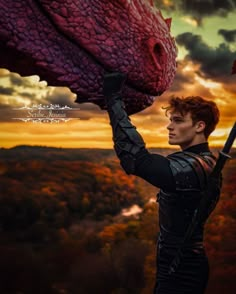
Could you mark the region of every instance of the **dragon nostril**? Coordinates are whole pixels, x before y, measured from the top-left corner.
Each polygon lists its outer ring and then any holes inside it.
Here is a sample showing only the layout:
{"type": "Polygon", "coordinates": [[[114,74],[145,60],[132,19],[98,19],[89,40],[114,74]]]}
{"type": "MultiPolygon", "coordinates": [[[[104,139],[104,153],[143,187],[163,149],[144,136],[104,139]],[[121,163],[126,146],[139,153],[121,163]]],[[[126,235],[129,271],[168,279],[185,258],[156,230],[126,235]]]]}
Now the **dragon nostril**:
{"type": "Polygon", "coordinates": [[[155,43],[153,47],[152,56],[158,70],[161,71],[162,71],[165,66],[164,66],[167,61],[167,56],[166,56],[164,47],[159,43],[155,43]]]}
{"type": "Polygon", "coordinates": [[[159,64],[160,64],[162,63],[163,49],[160,44],[157,43],[157,45],[156,43],[153,49],[153,52],[156,59],[159,64]]]}
{"type": "Polygon", "coordinates": [[[154,52],[157,54],[161,54],[162,49],[160,44],[156,43],[158,44],[155,44],[154,48],[154,52]]]}
{"type": "Polygon", "coordinates": [[[151,53],[150,51],[154,64],[155,62],[156,68],[159,71],[163,70],[162,69],[162,63],[163,65],[162,58],[162,48],[160,44],[156,43],[154,44],[152,44],[151,51],[151,53]]]}

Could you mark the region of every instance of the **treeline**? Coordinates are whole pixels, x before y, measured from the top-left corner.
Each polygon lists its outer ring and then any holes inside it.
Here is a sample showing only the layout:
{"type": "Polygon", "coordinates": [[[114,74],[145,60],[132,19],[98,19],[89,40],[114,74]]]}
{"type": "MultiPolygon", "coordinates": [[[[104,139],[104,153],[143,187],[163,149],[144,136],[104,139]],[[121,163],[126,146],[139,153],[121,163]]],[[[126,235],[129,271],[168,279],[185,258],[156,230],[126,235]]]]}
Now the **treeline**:
{"type": "MultiPolygon", "coordinates": [[[[155,250],[158,231],[157,214],[157,204],[148,200],[155,197],[156,188],[133,176],[127,176],[121,169],[118,161],[111,150],[89,151],[91,160],[87,160],[86,150],[71,150],[71,155],[67,150],[53,148],[37,147],[40,157],[34,158],[36,150],[31,147],[24,146],[9,150],[11,157],[6,150],[0,150],[0,177],[1,181],[0,194],[0,273],[0,293],[9,294],[57,293],[80,294],[99,293],[103,294],[122,293],[147,294],[152,292],[155,276],[155,250]],[[124,217],[121,210],[134,204],[138,204],[144,210],[139,215],[124,217]],[[74,159],[76,153],[79,157],[74,159]]],[[[207,294],[235,293],[236,287],[234,279],[235,269],[235,202],[236,176],[235,172],[236,160],[232,159],[224,170],[224,184],[221,199],[206,227],[206,244],[211,266],[211,277],[207,294]]]]}

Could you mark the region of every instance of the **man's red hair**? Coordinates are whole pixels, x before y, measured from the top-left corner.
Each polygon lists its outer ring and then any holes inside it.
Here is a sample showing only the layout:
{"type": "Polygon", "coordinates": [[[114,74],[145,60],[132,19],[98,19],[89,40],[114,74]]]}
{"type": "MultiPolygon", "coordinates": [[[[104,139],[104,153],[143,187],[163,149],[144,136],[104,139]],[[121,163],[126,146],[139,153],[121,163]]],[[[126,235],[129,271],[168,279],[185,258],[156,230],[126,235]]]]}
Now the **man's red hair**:
{"type": "Polygon", "coordinates": [[[169,101],[169,105],[163,109],[166,109],[166,115],[168,115],[168,112],[178,112],[182,115],[184,115],[190,112],[194,124],[199,121],[204,121],[206,125],[206,126],[204,130],[205,137],[208,138],[209,136],[214,130],[216,126],[219,121],[219,117],[220,115],[219,110],[215,102],[204,99],[202,97],[198,96],[191,96],[184,98],[176,97],[172,97],[169,101]]]}

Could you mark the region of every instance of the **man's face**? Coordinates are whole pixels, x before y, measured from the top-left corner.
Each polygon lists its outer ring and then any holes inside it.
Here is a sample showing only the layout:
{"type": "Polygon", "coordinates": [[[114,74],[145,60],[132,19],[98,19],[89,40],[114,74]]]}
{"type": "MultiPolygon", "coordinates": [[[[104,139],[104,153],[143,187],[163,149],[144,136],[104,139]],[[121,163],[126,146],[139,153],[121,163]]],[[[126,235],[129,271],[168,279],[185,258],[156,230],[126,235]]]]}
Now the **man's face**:
{"type": "Polygon", "coordinates": [[[170,122],[167,128],[169,132],[169,144],[172,145],[180,145],[180,146],[183,150],[192,145],[192,142],[194,142],[195,137],[197,134],[196,129],[196,125],[193,125],[193,123],[190,112],[184,115],[182,115],[178,112],[172,112],[170,115],[170,122]]]}

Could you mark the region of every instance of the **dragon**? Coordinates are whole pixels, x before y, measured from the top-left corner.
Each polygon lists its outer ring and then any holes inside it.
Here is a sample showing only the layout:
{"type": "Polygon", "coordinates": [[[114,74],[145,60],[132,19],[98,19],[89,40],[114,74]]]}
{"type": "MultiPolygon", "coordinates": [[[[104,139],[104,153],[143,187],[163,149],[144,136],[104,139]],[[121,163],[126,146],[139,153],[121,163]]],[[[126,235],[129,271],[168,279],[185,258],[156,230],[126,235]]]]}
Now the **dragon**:
{"type": "Polygon", "coordinates": [[[38,75],[41,80],[46,80],[49,86],[66,86],[76,95],[76,103],[93,102],[102,109],[106,109],[106,105],[102,90],[104,74],[115,71],[127,74],[127,83],[124,90],[124,101],[128,114],[136,113],[152,105],[156,96],[160,95],[169,88],[174,79],[177,67],[176,62],[177,50],[174,38],[170,35],[171,19],[164,19],[160,11],[154,6],[153,1],[143,0],[6,0],[0,0],[0,66],[23,76],[38,75]]]}

